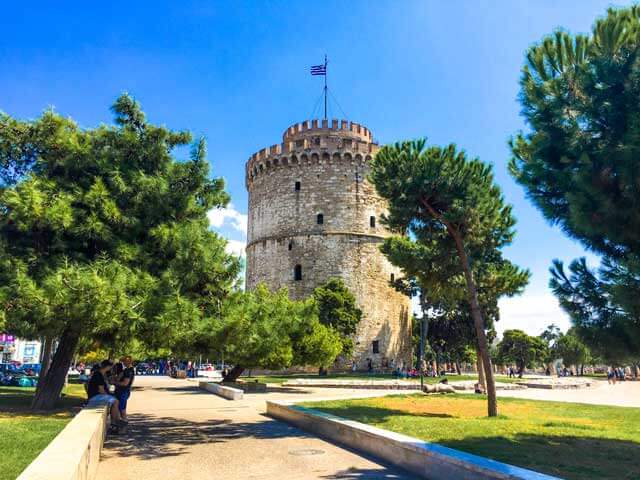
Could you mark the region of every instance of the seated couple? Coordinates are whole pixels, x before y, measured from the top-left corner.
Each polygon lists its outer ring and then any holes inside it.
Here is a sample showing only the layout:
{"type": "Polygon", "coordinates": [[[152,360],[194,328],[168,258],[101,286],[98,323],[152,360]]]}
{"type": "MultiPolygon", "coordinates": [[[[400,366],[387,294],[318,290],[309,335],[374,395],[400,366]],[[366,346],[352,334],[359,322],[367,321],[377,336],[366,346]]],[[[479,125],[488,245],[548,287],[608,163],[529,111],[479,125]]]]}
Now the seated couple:
{"type": "Polygon", "coordinates": [[[111,421],[114,433],[119,433],[119,428],[127,425],[127,416],[126,409],[128,400],[135,375],[131,357],[127,356],[122,358],[120,363],[114,364],[109,360],[102,361],[93,371],[89,380],[87,389],[88,397],[88,406],[93,406],[108,405],[110,409],[111,421]],[[110,383],[114,385],[115,389],[114,394],[110,393],[110,383]]]}

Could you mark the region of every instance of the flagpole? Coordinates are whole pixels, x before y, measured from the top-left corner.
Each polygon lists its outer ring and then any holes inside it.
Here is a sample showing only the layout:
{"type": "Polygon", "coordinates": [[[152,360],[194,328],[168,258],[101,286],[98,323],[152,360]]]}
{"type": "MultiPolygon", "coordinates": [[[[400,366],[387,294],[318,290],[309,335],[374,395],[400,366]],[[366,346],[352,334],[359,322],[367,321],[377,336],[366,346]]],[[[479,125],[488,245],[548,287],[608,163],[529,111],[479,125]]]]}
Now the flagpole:
{"type": "Polygon", "coordinates": [[[326,68],[327,64],[327,56],[325,53],[325,60],[324,64],[325,68],[325,72],[324,78],[325,76],[324,87],[324,119],[327,120],[327,72],[326,68]]]}

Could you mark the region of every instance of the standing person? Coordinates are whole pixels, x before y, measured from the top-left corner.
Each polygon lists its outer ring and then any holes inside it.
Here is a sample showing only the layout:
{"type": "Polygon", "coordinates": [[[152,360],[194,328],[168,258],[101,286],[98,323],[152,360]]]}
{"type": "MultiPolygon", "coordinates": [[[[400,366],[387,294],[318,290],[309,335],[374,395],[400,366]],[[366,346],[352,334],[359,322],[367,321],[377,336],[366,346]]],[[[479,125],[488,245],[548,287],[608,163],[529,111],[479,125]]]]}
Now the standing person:
{"type": "Polygon", "coordinates": [[[115,395],[119,403],[119,411],[121,419],[125,422],[127,422],[127,413],[126,411],[128,399],[129,399],[135,375],[135,370],[132,364],[132,357],[128,355],[121,358],[121,361],[123,365],[123,369],[116,383],[115,395]]]}
{"type": "Polygon", "coordinates": [[[109,360],[103,360],[93,372],[87,386],[88,401],[87,406],[91,407],[94,406],[109,405],[111,418],[116,434],[118,427],[125,425],[121,418],[119,410],[119,402],[115,397],[109,394],[109,386],[106,379],[108,373],[114,364],[109,360]]]}

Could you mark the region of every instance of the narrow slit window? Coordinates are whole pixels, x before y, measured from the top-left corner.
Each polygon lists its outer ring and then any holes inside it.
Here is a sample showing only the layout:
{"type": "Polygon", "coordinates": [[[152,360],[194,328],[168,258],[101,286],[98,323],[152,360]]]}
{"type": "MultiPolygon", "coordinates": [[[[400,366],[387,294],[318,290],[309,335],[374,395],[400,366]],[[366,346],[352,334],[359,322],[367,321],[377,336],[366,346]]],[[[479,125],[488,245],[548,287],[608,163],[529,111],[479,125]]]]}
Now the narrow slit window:
{"type": "Polygon", "coordinates": [[[372,353],[374,354],[378,354],[379,352],[379,342],[378,340],[374,340],[372,343],[372,353]]]}
{"type": "Polygon", "coordinates": [[[288,250],[291,251],[293,247],[293,243],[291,240],[288,245],[288,250]]]}
{"type": "Polygon", "coordinates": [[[392,284],[395,280],[395,276],[394,273],[391,273],[390,276],[390,281],[392,284]]]}
{"type": "Polygon", "coordinates": [[[295,191],[300,191],[301,189],[301,183],[300,181],[296,181],[295,184],[295,191]]]}
{"type": "Polygon", "coordinates": [[[322,225],[324,221],[324,218],[322,213],[318,213],[320,214],[317,214],[317,223],[318,225],[322,225]]]}
{"type": "Polygon", "coordinates": [[[371,228],[375,228],[376,224],[376,217],[374,216],[370,216],[370,226],[371,228]]]}
{"type": "Polygon", "coordinates": [[[295,266],[294,271],[294,280],[297,281],[301,281],[302,279],[302,268],[299,264],[295,266]]]}

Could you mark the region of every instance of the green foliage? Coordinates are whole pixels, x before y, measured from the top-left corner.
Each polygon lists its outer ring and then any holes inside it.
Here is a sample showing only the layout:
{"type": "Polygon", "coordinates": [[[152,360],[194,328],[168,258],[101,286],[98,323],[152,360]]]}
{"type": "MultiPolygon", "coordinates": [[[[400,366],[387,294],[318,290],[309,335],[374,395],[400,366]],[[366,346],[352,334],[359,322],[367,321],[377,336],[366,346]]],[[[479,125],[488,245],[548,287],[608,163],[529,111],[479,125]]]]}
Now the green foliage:
{"type": "Polygon", "coordinates": [[[211,344],[224,348],[225,359],[236,366],[247,368],[257,367],[272,369],[280,369],[295,365],[327,366],[331,364],[340,352],[342,345],[339,334],[330,327],[319,322],[316,302],[312,299],[297,301],[291,300],[286,289],[271,293],[264,284],[259,284],[255,290],[244,293],[237,298],[219,322],[213,324],[211,344]]]}
{"type": "Polygon", "coordinates": [[[351,337],[356,331],[357,326],[362,318],[362,312],[357,306],[355,297],[340,278],[332,278],[315,289],[313,295],[318,307],[318,314],[320,323],[332,328],[340,335],[342,343],[342,349],[340,354],[346,357],[350,356],[353,349],[353,340],[351,337]]]}
{"type": "Polygon", "coordinates": [[[543,341],[546,346],[547,356],[543,359],[545,364],[552,364],[557,358],[555,350],[555,346],[559,338],[563,336],[562,332],[558,326],[554,324],[550,324],[543,332],[539,337],[543,341]]]}
{"type": "Polygon", "coordinates": [[[591,358],[589,349],[574,332],[570,331],[567,334],[560,336],[554,346],[554,351],[557,358],[562,358],[565,365],[573,365],[578,366],[589,362],[591,358]]]}
{"type": "Polygon", "coordinates": [[[409,230],[416,236],[415,255],[426,263],[431,263],[432,270],[441,271],[457,263],[457,253],[455,245],[446,229],[447,224],[456,227],[464,242],[467,253],[471,258],[482,258],[487,255],[493,259],[500,258],[499,249],[513,241],[515,220],[511,213],[511,206],[505,203],[499,188],[494,182],[491,167],[477,159],[470,159],[452,144],[445,147],[433,146],[426,147],[425,139],[386,146],[378,152],[372,165],[371,178],[379,193],[390,202],[390,212],[386,220],[391,228],[401,231],[409,230]],[[441,253],[437,257],[434,252],[441,253]]]}
{"type": "Polygon", "coordinates": [[[590,36],[573,35],[559,31],[529,49],[521,80],[521,99],[524,115],[531,128],[531,133],[517,135],[511,143],[514,156],[510,166],[515,178],[526,187],[528,195],[548,219],[558,224],[570,235],[596,251],[609,255],[617,256],[640,251],[640,197],[637,189],[639,173],[635,165],[640,146],[639,125],[640,73],[638,60],[640,53],[640,9],[635,6],[629,9],[611,9],[605,18],[596,21],[590,36]]]}
{"type": "MultiPolygon", "coordinates": [[[[585,259],[581,258],[572,262],[569,266],[570,275],[565,273],[562,263],[558,261],[554,262],[550,284],[561,305],[569,314],[574,325],[575,334],[584,342],[595,355],[604,361],[614,364],[637,360],[640,353],[640,316],[634,316],[614,303],[614,296],[610,294],[611,289],[619,289],[629,283],[614,281],[605,282],[587,267],[585,259]]],[[[603,269],[609,272],[619,269],[620,265],[609,264],[603,269]]]]}
{"type": "Polygon", "coordinates": [[[172,156],[173,148],[191,143],[189,132],[176,132],[148,123],[137,102],[126,94],[119,97],[113,107],[117,126],[103,125],[94,129],[81,129],[71,120],[48,110],[34,121],[22,121],[0,114],[0,309],[7,329],[23,337],[63,337],[98,348],[123,348],[135,337],[151,348],[169,345],[188,325],[217,313],[217,300],[226,297],[236,284],[240,266],[239,260],[225,252],[226,241],[208,229],[207,211],[227,205],[228,199],[222,179],[210,179],[204,140],[194,142],[190,160],[178,161],[172,156]]]}
{"type": "MultiPolygon", "coordinates": [[[[477,159],[470,159],[452,144],[445,147],[427,146],[425,139],[386,146],[379,151],[372,163],[371,178],[379,194],[389,201],[389,214],[383,221],[399,234],[383,241],[382,250],[392,263],[402,268],[405,275],[405,291],[422,291],[423,314],[435,315],[441,332],[440,339],[461,355],[475,339],[485,367],[491,371],[486,332],[498,316],[497,302],[500,296],[518,294],[528,281],[529,272],[514,265],[502,256],[501,249],[513,241],[515,220],[494,180],[491,167],[477,159]]],[[[496,415],[494,379],[488,374],[489,414],[496,415]]],[[[437,344],[431,333],[432,349],[437,344]]]]}
{"type": "Polygon", "coordinates": [[[566,275],[560,262],[553,264],[551,285],[578,328],[579,334],[591,347],[607,356],[636,358],[640,353],[638,342],[628,342],[629,337],[640,338],[640,177],[640,171],[637,167],[640,142],[640,7],[635,6],[625,9],[610,9],[605,17],[596,21],[590,35],[574,35],[559,30],[530,48],[522,71],[520,101],[531,132],[518,134],[510,141],[513,157],[510,164],[511,173],[525,188],[529,197],[549,221],[560,226],[566,233],[604,258],[598,274],[589,270],[583,260],[575,260],[569,268],[572,274],[566,275]]]}
{"type": "Polygon", "coordinates": [[[500,295],[513,295],[521,292],[529,277],[529,272],[518,268],[502,256],[500,249],[513,241],[515,220],[511,213],[511,207],[505,204],[499,189],[493,182],[492,168],[476,159],[469,160],[464,152],[458,152],[453,144],[446,147],[426,147],[424,140],[383,147],[373,161],[371,177],[380,194],[390,201],[390,212],[385,221],[394,231],[410,234],[393,236],[384,242],[382,250],[392,263],[401,267],[408,278],[414,279],[419,288],[426,293],[425,297],[432,306],[444,301],[450,305],[467,301],[465,282],[456,244],[448,230],[449,225],[460,235],[476,281],[478,293],[485,315],[497,318],[497,300],[500,295]]]}
{"type": "Polygon", "coordinates": [[[512,329],[504,331],[502,340],[499,342],[497,354],[502,363],[515,363],[519,370],[523,371],[525,367],[530,368],[536,367],[543,362],[548,355],[547,351],[547,347],[541,338],[527,335],[523,330],[512,329]]]}

